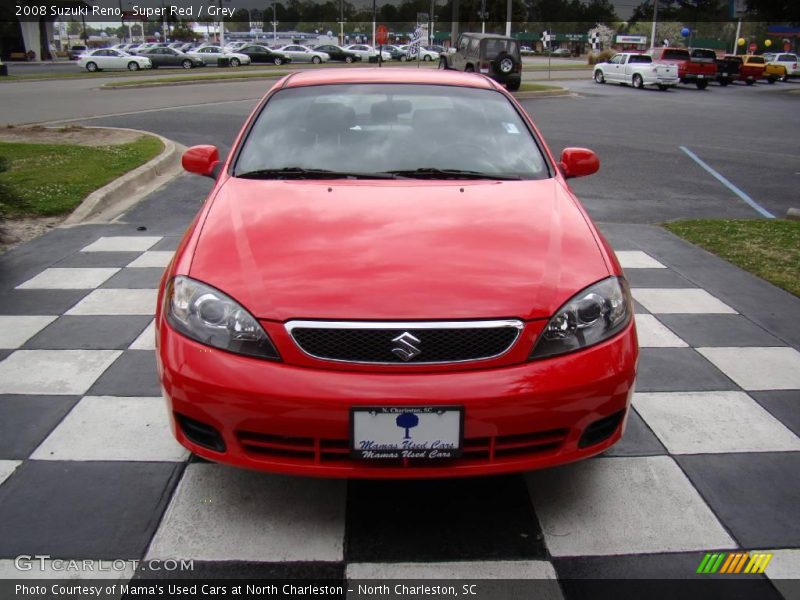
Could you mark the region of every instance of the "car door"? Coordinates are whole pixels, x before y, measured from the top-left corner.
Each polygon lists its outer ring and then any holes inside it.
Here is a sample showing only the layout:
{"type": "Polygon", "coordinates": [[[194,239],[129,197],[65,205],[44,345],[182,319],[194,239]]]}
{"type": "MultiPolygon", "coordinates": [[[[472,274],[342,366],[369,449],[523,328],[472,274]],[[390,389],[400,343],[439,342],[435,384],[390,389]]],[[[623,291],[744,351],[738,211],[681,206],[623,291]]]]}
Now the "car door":
{"type": "Polygon", "coordinates": [[[328,53],[332,60],[344,60],[346,56],[346,52],[337,46],[329,45],[321,48],[321,51],[328,53]]]}
{"type": "Polygon", "coordinates": [[[222,49],[214,47],[209,47],[201,50],[203,54],[203,59],[206,64],[211,64],[216,65],[219,59],[222,54],[222,49]]]}
{"type": "Polygon", "coordinates": [[[246,55],[250,57],[252,63],[260,63],[265,62],[265,58],[263,49],[259,46],[251,45],[246,45],[241,48],[238,52],[246,55]]]}
{"type": "Polygon", "coordinates": [[[115,51],[107,49],[99,50],[93,55],[97,58],[96,62],[99,68],[104,69],[109,69],[120,68],[121,58],[115,51]]]}
{"type": "Polygon", "coordinates": [[[606,74],[606,78],[615,81],[621,81],[623,73],[623,67],[622,62],[624,57],[618,54],[610,59],[609,64],[608,73],[606,74]]]}
{"type": "Polygon", "coordinates": [[[310,56],[306,49],[301,46],[294,45],[288,47],[291,52],[292,59],[301,62],[307,62],[310,60],[310,56]]]}
{"type": "Polygon", "coordinates": [[[164,65],[163,54],[162,56],[163,49],[159,48],[151,48],[146,51],[140,54],[142,56],[146,58],[150,59],[152,65],[157,67],[164,65]]]}
{"type": "Polygon", "coordinates": [[[161,59],[165,66],[176,66],[180,64],[181,60],[176,51],[171,48],[162,48],[160,54],[161,59]]]}

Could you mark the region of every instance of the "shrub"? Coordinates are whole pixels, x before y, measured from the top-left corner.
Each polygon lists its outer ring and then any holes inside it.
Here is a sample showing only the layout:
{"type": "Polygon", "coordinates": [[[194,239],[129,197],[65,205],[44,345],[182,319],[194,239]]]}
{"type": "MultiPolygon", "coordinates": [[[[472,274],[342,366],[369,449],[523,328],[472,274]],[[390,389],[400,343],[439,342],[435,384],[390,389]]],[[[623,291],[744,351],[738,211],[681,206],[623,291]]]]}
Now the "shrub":
{"type": "Polygon", "coordinates": [[[608,61],[610,58],[616,54],[616,52],[607,48],[606,50],[603,50],[596,54],[594,52],[590,52],[587,59],[589,65],[595,65],[595,64],[608,61]]]}

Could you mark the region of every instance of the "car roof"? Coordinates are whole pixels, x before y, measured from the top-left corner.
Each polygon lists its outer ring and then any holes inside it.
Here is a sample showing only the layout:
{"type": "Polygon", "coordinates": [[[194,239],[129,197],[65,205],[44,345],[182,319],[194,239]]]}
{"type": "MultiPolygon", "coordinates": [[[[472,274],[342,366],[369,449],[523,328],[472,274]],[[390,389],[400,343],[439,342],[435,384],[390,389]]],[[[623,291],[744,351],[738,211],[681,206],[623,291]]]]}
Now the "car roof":
{"type": "Polygon", "coordinates": [[[283,87],[298,87],[318,85],[357,83],[387,83],[447,85],[488,89],[494,89],[494,85],[489,79],[469,73],[429,69],[424,70],[388,67],[380,69],[370,68],[334,68],[302,71],[289,76],[283,87]]]}

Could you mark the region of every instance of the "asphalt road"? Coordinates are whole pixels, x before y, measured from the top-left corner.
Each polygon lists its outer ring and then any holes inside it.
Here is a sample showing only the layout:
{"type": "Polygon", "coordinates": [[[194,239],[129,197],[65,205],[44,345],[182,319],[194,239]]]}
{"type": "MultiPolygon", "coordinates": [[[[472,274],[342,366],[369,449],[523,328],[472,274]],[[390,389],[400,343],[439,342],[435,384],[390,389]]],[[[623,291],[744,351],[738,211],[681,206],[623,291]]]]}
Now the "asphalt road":
{"type": "Polygon", "coordinates": [[[686,85],[667,92],[655,90],[637,90],[613,84],[598,85],[590,81],[577,81],[566,84],[579,95],[568,98],[543,99],[523,102],[554,152],[559,153],[565,146],[586,146],[597,152],[601,161],[601,172],[591,177],[575,180],[571,185],[596,220],[616,222],[656,222],[674,219],[717,217],[744,218],[761,216],[731,189],[725,186],[680,148],[685,147],[751,199],[776,216],[783,217],[789,207],[800,207],[800,93],[785,93],[789,89],[800,91],[800,82],[757,86],[734,85],[724,88],[713,85],[703,92],[686,85]]]}
{"type": "MultiPolygon", "coordinates": [[[[690,218],[756,218],[761,215],[741,198],[743,194],[770,213],[782,218],[790,206],[800,206],[800,156],[797,146],[800,136],[799,95],[787,90],[800,90],[800,83],[748,86],[711,87],[704,92],[685,85],[674,91],[636,90],[611,84],[597,85],[590,81],[573,81],[565,83],[576,95],[522,101],[556,155],[566,146],[586,146],[600,155],[601,169],[595,176],[573,180],[571,185],[596,220],[604,222],[651,223],[690,218]],[[688,150],[729,183],[728,187],[681,148],[688,150]]],[[[260,81],[94,93],[86,102],[98,104],[98,113],[115,111],[129,114],[90,119],[85,124],[127,127],[153,131],[187,145],[212,142],[225,152],[268,82],[260,81]],[[192,100],[193,106],[163,110],[163,106],[192,100]]],[[[197,194],[205,185],[190,185],[186,193],[197,194]]],[[[183,194],[181,186],[171,186],[171,193],[183,194]]]]}

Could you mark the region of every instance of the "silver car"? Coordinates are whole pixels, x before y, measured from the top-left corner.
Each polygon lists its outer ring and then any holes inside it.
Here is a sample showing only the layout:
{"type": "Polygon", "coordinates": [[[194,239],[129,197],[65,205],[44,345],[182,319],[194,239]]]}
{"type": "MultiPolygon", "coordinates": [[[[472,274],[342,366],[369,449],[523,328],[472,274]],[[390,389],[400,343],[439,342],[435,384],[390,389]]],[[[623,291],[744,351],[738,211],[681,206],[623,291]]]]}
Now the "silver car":
{"type": "Polygon", "coordinates": [[[273,50],[283,54],[291,58],[292,62],[310,62],[316,64],[329,61],[330,57],[327,53],[314,50],[311,48],[299,45],[287,45],[273,50]]]}
{"type": "Polygon", "coordinates": [[[208,45],[187,52],[188,55],[202,60],[205,65],[217,65],[220,58],[225,57],[229,58],[229,63],[231,67],[237,67],[241,65],[247,65],[251,63],[250,57],[244,54],[233,52],[229,52],[218,46],[214,46],[208,45]]]}

